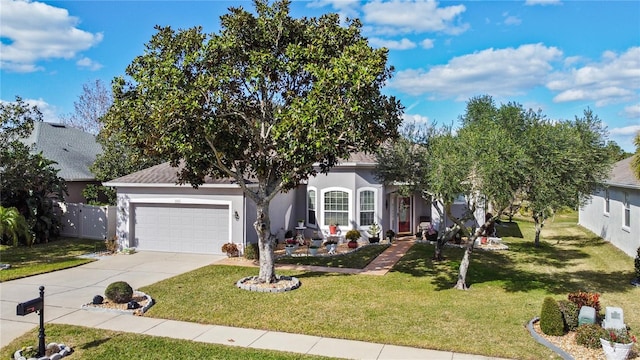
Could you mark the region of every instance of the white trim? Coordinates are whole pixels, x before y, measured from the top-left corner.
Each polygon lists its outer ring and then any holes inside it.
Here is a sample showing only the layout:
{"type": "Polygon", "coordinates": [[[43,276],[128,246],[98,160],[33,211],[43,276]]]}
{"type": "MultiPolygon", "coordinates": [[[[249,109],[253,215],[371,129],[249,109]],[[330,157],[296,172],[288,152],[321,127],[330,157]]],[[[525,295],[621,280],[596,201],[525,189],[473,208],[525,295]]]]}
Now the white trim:
{"type": "Polygon", "coordinates": [[[373,210],[374,222],[379,224],[378,217],[379,219],[378,212],[379,214],[378,203],[378,189],[373,187],[362,187],[357,189],[356,198],[356,211],[355,220],[357,224],[358,229],[368,230],[371,225],[364,225],[360,224],[360,216],[361,210],[360,205],[361,197],[361,193],[365,191],[373,191],[373,206],[374,206],[373,210]]]}
{"type": "MultiPolygon", "coordinates": [[[[162,183],[128,183],[108,182],[103,183],[104,186],[120,188],[191,188],[194,187],[190,184],[162,183]]],[[[230,184],[205,184],[199,185],[199,188],[225,188],[236,189],[241,187],[237,184],[230,184]]],[[[257,186],[256,184],[247,184],[248,187],[252,187],[257,186]]]]}
{"type": "Polygon", "coordinates": [[[631,213],[630,196],[629,192],[625,191],[623,191],[623,203],[622,210],[623,208],[622,217],[622,226],[623,230],[626,229],[630,230],[631,222],[631,213]],[[627,220],[627,211],[629,214],[629,221],[628,225],[626,222],[627,220]]]}
{"type": "Polygon", "coordinates": [[[325,221],[325,195],[327,192],[336,191],[346,192],[348,195],[348,201],[349,207],[347,212],[348,220],[348,224],[339,224],[339,229],[345,232],[351,229],[351,222],[353,222],[354,214],[353,194],[353,190],[348,188],[338,187],[329,187],[321,190],[320,195],[320,215],[319,217],[320,221],[319,228],[326,230],[330,227],[324,225],[325,221]]]}

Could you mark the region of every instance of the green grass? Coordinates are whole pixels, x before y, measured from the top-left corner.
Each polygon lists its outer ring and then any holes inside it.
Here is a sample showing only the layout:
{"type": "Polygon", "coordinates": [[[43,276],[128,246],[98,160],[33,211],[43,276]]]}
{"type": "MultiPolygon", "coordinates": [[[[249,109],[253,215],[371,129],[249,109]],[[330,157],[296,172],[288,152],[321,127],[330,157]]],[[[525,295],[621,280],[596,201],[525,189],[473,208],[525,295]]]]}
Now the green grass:
{"type": "Polygon", "coordinates": [[[339,256],[314,256],[294,257],[288,256],[282,257],[277,260],[277,264],[286,264],[307,265],[331,267],[346,268],[362,269],[366,266],[381,253],[389,247],[388,243],[383,245],[376,245],[366,246],[348,254],[339,256]]]}
{"type": "Polygon", "coordinates": [[[568,292],[582,290],[600,292],[602,306],[621,306],[625,313],[625,321],[635,331],[640,328],[640,289],[628,285],[633,276],[633,260],[611,245],[588,233],[566,218],[556,217],[555,221],[548,221],[542,232],[541,248],[533,247],[533,224],[525,221],[497,227],[510,247],[510,251],[488,252],[477,250],[473,253],[467,281],[471,290],[461,291],[452,289],[463,253],[461,249],[445,248],[446,261],[433,263],[433,246],[417,243],[388,275],[381,276],[333,274],[303,271],[281,271],[285,275],[295,275],[301,280],[302,286],[295,291],[277,294],[253,293],[237,289],[233,285],[240,278],[257,274],[258,269],[230,266],[210,266],[142,288],[159,302],[147,314],[152,317],[270,330],[410,346],[518,359],[536,359],[554,356],[551,352],[534,341],[523,326],[539,313],[544,297],[566,298],[568,292]],[[187,302],[184,294],[189,294],[187,302]]]}
{"type": "Polygon", "coordinates": [[[62,239],[43,244],[35,244],[31,247],[22,246],[12,247],[4,245],[0,246],[0,262],[10,264],[12,268],[0,271],[0,282],[59,270],[77,266],[93,261],[89,259],[83,259],[77,258],[77,256],[88,253],[104,250],[104,242],[94,240],[82,239],[62,238],[62,239]]]}
{"type": "MultiPolygon", "coordinates": [[[[133,334],[66,325],[46,325],[46,340],[64,344],[72,347],[74,352],[69,357],[73,359],[134,359],[138,360],[175,359],[254,359],[277,360],[310,360],[331,359],[326,357],[297,354],[267,350],[243,348],[150,336],[133,334]]],[[[37,328],[22,336],[0,350],[0,359],[13,359],[13,352],[26,346],[33,346],[37,349],[38,335],[37,328]]]]}

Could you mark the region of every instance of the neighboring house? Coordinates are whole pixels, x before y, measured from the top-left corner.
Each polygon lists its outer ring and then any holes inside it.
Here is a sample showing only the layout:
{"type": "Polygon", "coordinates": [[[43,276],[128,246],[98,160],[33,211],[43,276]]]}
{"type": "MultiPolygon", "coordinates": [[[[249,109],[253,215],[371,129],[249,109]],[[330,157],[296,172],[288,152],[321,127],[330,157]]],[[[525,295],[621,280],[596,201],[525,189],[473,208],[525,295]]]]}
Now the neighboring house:
{"type": "Polygon", "coordinates": [[[630,256],[635,257],[640,246],[640,180],[635,177],[631,168],[632,156],[615,164],[603,188],[594,193],[584,206],[579,209],[579,224],[610,242],[630,256]]]}
{"type": "Polygon", "coordinates": [[[82,191],[87,184],[99,184],[89,169],[102,149],[95,136],[78,129],[61,124],[42,122],[36,122],[30,136],[22,140],[27,146],[33,146],[33,152],[37,153],[42,152],[44,157],[56,162],[53,167],[59,169],[58,175],[67,181],[68,194],[65,198],[66,203],[87,203],[82,195],[82,191]]]}
{"type": "MultiPolygon", "coordinates": [[[[231,179],[206,179],[204,184],[195,189],[188,184],[176,186],[177,170],[165,163],[110,181],[104,185],[117,187],[118,199],[118,217],[117,234],[122,247],[134,247],[145,250],[220,254],[223,243],[234,242],[242,245],[257,242],[257,235],[253,227],[256,217],[256,206],[231,179]]],[[[397,187],[383,185],[374,176],[376,161],[374,156],[358,152],[336,166],[327,174],[319,174],[289,192],[280,194],[273,199],[270,205],[271,232],[281,239],[286,229],[293,229],[299,219],[304,219],[306,228],[305,234],[308,238],[316,231],[326,234],[331,223],[337,223],[342,233],[354,228],[360,230],[365,239],[368,235],[366,231],[374,221],[382,227],[382,237],[388,228],[400,234],[413,234],[420,222],[431,218],[431,204],[417,196],[402,196],[397,193],[397,187]]]]}

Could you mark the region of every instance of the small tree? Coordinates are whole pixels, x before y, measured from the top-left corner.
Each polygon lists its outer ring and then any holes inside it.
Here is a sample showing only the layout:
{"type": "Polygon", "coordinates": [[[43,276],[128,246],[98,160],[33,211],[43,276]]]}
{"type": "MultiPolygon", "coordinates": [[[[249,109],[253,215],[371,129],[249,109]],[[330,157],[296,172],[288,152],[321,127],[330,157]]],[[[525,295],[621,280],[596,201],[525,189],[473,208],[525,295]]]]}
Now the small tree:
{"type": "Polygon", "coordinates": [[[634,262],[635,264],[635,274],[638,281],[640,281],[640,246],[637,250],[637,255],[634,262]]]}
{"type": "Polygon", "coordinates": [[[101,118],[105,115],[112,103],[112,96],[110,90],[101,80],[97,79],[91,82],[83,84],[81,93],[77,101],[74,101],[74,112],[62,117],[63,123],[92,134],[97,135],[102,127],[101,118]]]}
{"type": "Polygon", "coordinates": [[[636,149],[634,156],[632,160],[632,169],[636,177],[636,178],[640,179],[640,130],[636,135],[634,142],[636,149]]]}
{"type": "Polygon", "coordinates": [[[0,205],[0,239],[4,245],[6,243],[10,240],[13,246],[17,246],[21,238],[24,239],[26,245],[30,246],[32,242],[32,234],[24,216],[14,207],[10,208],[5,208],[0,205]]]}

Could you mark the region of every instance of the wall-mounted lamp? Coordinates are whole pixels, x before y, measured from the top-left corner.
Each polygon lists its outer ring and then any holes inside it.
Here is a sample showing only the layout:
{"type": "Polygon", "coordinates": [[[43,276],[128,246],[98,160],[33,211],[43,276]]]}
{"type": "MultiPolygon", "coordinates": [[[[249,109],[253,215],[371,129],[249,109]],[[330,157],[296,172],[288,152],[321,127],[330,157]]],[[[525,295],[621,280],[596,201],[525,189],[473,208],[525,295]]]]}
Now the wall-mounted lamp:
{"type": "Polygon", "coordinates": [[[238,211],[234,211],[234,218],[237,220],[239,220],[240,216],[239,218],[239,214],[238,211]]]}

